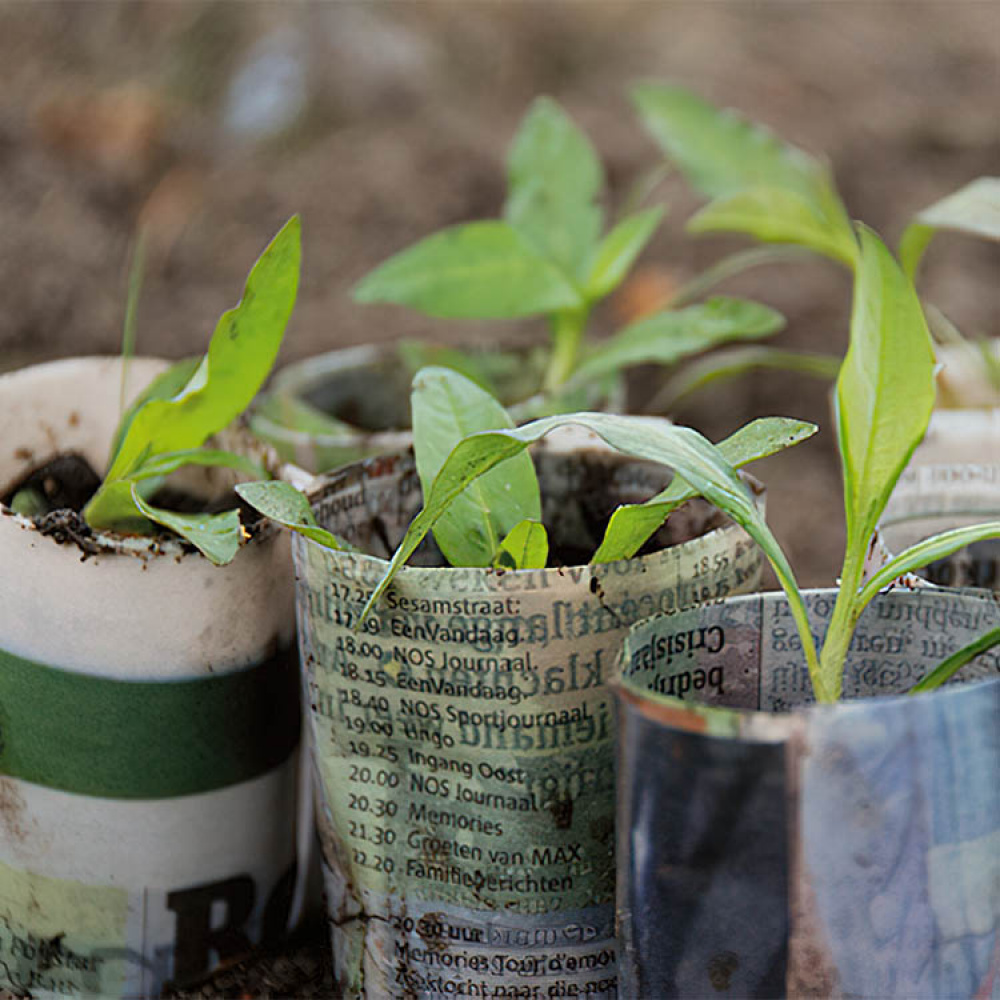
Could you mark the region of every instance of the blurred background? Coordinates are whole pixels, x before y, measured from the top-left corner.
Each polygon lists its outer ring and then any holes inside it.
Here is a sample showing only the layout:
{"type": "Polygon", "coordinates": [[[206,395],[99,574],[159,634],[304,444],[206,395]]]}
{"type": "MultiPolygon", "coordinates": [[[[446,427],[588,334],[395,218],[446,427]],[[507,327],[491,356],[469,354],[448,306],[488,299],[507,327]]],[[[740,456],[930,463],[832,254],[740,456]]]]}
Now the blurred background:
{"type": "MultiPolygon", "coordinates": [[[[433,323],[405,310],[352,304],[351,285],[383,258],[445,224],[498,214],[505,194],[504,153],[519,120],[536,94],[554,95],[589,134],[606,164],[611,211],[660,157],[626,100],[629,83],[647,77],[676,81],[767,124],[787,139],[829,159],[848,208],[894,242],[911,214],[978,175],[1000,173],[1000,4],[993,0],[625,2],[330,2],[326,3],[132,2],[8,3],[0,6],[0,370],[59,356],[119,351],[130,249],[140,222],[148,230],[147,271],[139,312],[138,352],[175,357],[202,351],[220,313],[237,301],[249,265],[287,216],[301,212],[304,228],[304,281],[282,353],[283,362],[345,345],[417,335],[438,340],[528,342],[544,334],[543,320],[511,324],[433,323]]],[[[764,467],[774,521],[808,583],[832,582],[840,551],[840,492],[824,383],[763,372],[700,394],[677,415],[717,439],[753,416],[778,413],[813,419],[827,428],[813,443],[764,467]]],[[[759,298],[786,313],[790,323],[774,345],[842,353],[846,343],[850,282],[832,264],[818,262],[761,269],[729,283],[725,291],[759,298]]],[[[685,236],[682,224],[698,204],[679,179],[667,178],[653,199],[670,204],[668,219],[631,280],[597,320],[608,332],[652,298],[679,284],[741,240],[685,236]]],[[[969,333],[1000,335],[998,246],[942,234],[925,260],[923,290],[969,333]]]]}

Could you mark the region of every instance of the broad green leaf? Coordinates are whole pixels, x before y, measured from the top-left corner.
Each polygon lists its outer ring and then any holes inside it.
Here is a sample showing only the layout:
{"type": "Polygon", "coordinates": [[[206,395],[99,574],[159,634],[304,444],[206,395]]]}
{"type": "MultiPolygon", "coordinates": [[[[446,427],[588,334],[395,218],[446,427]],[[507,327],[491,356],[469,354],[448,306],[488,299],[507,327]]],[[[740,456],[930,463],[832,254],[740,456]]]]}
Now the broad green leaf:
{"type": "Polygon", "coordinates": [[[113,464],[124,438],[127,433],[136,414],[148,401],[155,399],[165,400],[176,396],[188,383],[201,363],[202,357],[190,357],[177,362],[153,379],[124,413],[112,441],[111,453],[109,459],[109,467],[113,464]]]}
{"type": "Polygon", "coordinates": [[[296,298],[300,261],[300,221],[294,216],[278,233],[251,270],[240,303],[221,316],[204,359],[183,390],[171,399],[152,399],[137,412],[108,474],[108,480],[126,477],[147,455],[196,448],[246,409],[271,370],[296,298]]]}
{"type": "Polygon", "coordinates": [[[857,256],[857,245],[846,216],[831,221],[819,207],[819,203],[803,196],[796,191],[770,186],[758,186],[716,199],[693,216],[686,227],[689,232],[733,231],[746,233],[761,241],[801,245],[853,267],[857,256]]]}
{"type": "MultiPolygon", "coordinates": [[[[644,503],[623,505],[614,511],[609,521],[601,544],[591,561],[595,563],[605,563],[632,557],[661,526],[671,512],[698,494],[684,480],[677,478],[663,491],[644,503]]],[[[741,428],[716,446],[725,460],[736,469],[772,455],[809,438],[818,431],[816,425],[789,418],[760,418],[741,428]]]]}
{"type": "MultiPolygon", "coordinates": [[[[578,424],[596,433],[611,447],[624,454],[669,465],[700,494],[741,525],[763,550],[788,596],[791,613],[803,639],[806,660],[815,683],[821,685],[818,660],[800,590],[784,554],[738,474],[714,446],[694,430],[670,424],[608,414],[578,413],[540,419],[516,429],[481,432],[461,441],[449,455],[426,495],[423,510],[415,517],[361,614],[362,621],[451,502],[473,481],[507,459],[512,458],[553,429],[568,424],[578,424]]],[[[818,686],[818,697],[828,693],[818,686]]]]}
{"type": "Polygon", "coordinates": [[[901,472],[926,431],[935,397],[933,346],[916,291],[877,236],[867,228],[859,227],[861,251],[855,285],[849,348],[841,368],[836,387],[837,433],[842,456],[848,553],[860,559],[901,472]]]}
{"type": "Polygon", "coordinates": [[[756,369],[764,369],[785,371],[831,381],[837,377],[842,359],[836,356],[797,352],[756,345],[722,350],[692,361],[667,381],[647,408],[651,412],[670,413],[683,399],[713,383],[736,377],[756,369]]]}
{"type": "Polygon", "coordinates": [[[547,533],[543,524],[538,521],[524,520],[514,527],[502,541],[498,555],[507,557],[511,568],[518,570],[544,568],[547,562],[549,546],[547,533]]]}
{"type": "MultiPolygon", "coordinates": [[[[454,566],[490,566],[500,547],[501,540],[524,519],[541,520],[541,506],[538,482],[531,458],[525,453],[498,469],[475,480],[453,501],[434,526],[435,539],[445,558],[454,566]]],[[[480,431],[514,427],[513,422],[500,404],[476,384],[453,370],[439,367],[421,369],[414,378],[411,397],[415,460],[425,498],[439,471],[456,445],[470,434],[480,431]]]]}
{"type": "Polygon", "coordinates": [[[932,690],[943,684],[968,663],[980,654],[1000,644],[1000,627],[991,630],[950,656],[910,689],[908,694],[915,694],[932,690]]]}
{"type": "Polygon", "coordinates": [[[543,97],[536,100],[522,122],[508,155],[508,196],[504,211],[505,219],[523,235],[548,259],[573,278],[578,278],[601,230],[603,213],[596,201],[604,182],[601,164],[588,138],[552,99],[543,97]]]}
{"type": "Polygon", "coordinates": [[[784,326],[784,318],[776,311],[759,303],[727,297],[716,297],[702,304],[694,305],[681,310],[667,310],[643,319],[627,327],[604,342],[587,357],[574,373],[573,383],[595,378],[638,363],[653,362],[667,365],[726,341],[754,339],[773,334],[784,326]]]}
{"type": "Polygon", "coordinates": [[[935,232],[940,229],[949,230],[1000,241],[1000,177],[980,177],[955,192],[918,213],[904,232],[900,246],[900,257],[907,274],[913,278],[923,253],[935,232]]]}
{"type": "Polygon", "coordinates": [[[592,301],[606,296],[620,284],[652,237],[664,215],[665,208],[655,207],[626,217],[614,226],[602,239],[593,254],[585,284],[586,293],[592,301]]]}
{"type": "Polygon", "coordinates": [[[238,512],[234,510],[219,514],[183,514],[154,507],[143,500],[133,484],[130,491],[136,508],[144,517],[169,529],[189,541],[215,565],[225,565],[233,559],[241,544],[243,533],[238,512]]]}
{"type": "Polygon", "coordinates": [[[893,558],[883,566],[868,580],[858,596],[858,603],[862,608],[868,604],[880,590],[894,582],[899,577],[920,569],[939,559],[947,557],[965,546],[977,542],[1000,537],[1000,521],[993,521],[947,531],[918,542],[893,558]]]}
{"type": "Polygon", "coordinates": [[[125,482],[148,459],[163,453],[196,449],[246,409],[272,368],[297,294],[300,260],[300,222],[294,216],[278,233],[251,270],[240,303],[220,318],[204,358],[181,390],[171,398],[151,398],[134,412],[103,484],[84,510],[85,519],[93,527],[113,529],[115,512],[121,509],[120,501],[109,498],[116,482],[125,482]]]}
{"type": "Polygon", "coordinates": [[[504,221],[481,221],[450,227],[432,235],[391,258],[363,278],[353,293],[356,301],[366,303],[381,302],[409,306],[429,316],[444,318],[514,318],[547,313],[582,305],[581,294],[559,268],[544,258],[525,237],[504,221]]]}
{"type": "Polygon", "coordinates": [[[277,480],[262,482],[237,484],[235,491],[249,506],[278,523],[328,548],[336,550],[355,550],[330,532],[318,526],[307,498],[289,483],[277,480]]]}
{"type": "Polygon", "coordinates": [[[134,482],[155,477],[164,477],[188,465],[214,466],[228,467],[262,479],[268,478],[267,470],[249,458],[229,451],[212,449],[192,449],[158,455],[144,462],[129,478],[134,482]]]}

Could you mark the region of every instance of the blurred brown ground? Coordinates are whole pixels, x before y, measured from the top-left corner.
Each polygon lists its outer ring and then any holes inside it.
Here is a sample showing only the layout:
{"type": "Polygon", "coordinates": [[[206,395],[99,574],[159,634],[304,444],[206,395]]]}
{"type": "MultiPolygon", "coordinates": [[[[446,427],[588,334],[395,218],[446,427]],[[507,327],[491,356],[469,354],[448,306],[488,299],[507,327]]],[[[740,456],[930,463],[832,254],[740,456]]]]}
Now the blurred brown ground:
{"type": "MultiPolygon", "coordinates": [[[[556,96],[591,136],[607,165],[612,210],[659,156],[630,111],[625,88],[637,78],[656,77],[683,83],[719,103],[733,105],[830,162],[851,212],[894,241],[911,213],[979,174],[1000,174],[1000,4],[996,0],[756,2],[476,2],[255,4],[162,2],[0,4],[0,369],[71,354],[118,351],[129,246],[140,218],[152,233],[139,327],[139,351],[176,357],[202,350],[220,312],[236,302],[247,267],[284,219],[301,212],[305,235],[304,283],[281,357],[285,361],[344,345],[415,335],[444,340],[504,339],[525,342],[544,334],[543,324],[435,324],[402,310],[355,306],[348,291],[360,276],[391,253],[446,223],[498,213],[504,196],[503,154],[518,121],[534,95],[556,96]],[[271,131],[258,129],[273,111],[271,131]]],[[[770,488],[771,519],[806,584],[832,583],[842,543],[840,491],[824,385],[791,376],[760,374],[700,395],[678,415],[716,439],[755,415],[786,414],[814,420],[825,428],[817,439],[759,469],[770,488]]],[[[726,291],[760,297],[786,313],[790,325],[775,345],[842,352],[851,292],[845,276],[823,262],[765,269],[729,283],[726,291]]],[[[970,332],[1000,335],[999,249],[970,239],[942,235],[925,261],[923,291],[970,332]]],[[[671,205],[667,224],[642,261],[647,272],[681,281],[741,241],[683,236],[683,222],[697,204],[679,180],[667,180],[657,195],[671,205]]]]}

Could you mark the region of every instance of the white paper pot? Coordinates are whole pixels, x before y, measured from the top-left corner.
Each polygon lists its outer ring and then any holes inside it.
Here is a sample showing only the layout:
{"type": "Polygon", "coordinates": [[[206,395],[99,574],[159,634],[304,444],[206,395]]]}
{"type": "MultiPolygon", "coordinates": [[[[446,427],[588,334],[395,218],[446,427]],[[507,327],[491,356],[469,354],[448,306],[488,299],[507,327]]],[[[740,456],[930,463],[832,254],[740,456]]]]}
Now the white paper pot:
{"type": "MultiPolygon", "coordinates": [[[[219,568],[181,542],[98,534],[88,541],[89,556],[76,543],[43,536],[31,522],[4,507],[0,509],[0,732],[0,973],[6,986],[40,995],[154,996],[165,981],[197,980],[267,937],[282,933],[298,906],[301,879],[296,873],[298,686],[294,660],[286,654],[294,629],[290,559],[282,536],[267,528],[242,548],[230,565],[219,568]]],[[[0,492],[57,452],[78,451],[103,472],[119,406],[120,365],[117,359],[83,358],[46,364],[0,377],[0,492]]],[[[164,363],[138,359],[129,366],[129,397],[142,388],[164,363]]],[[[212,482],[228,474],[213,469],[212,482]]]]}
{"type": "MultiPolygon", "coordinates": [[[[347,996],[378,1000],[419,996],[617,996],[617,948],[614,925],[614,722],[608,682],[627,626],[645,615],[756,586],[760,568],[757,550],[742,531],[702,505],[676,515],[693,541],[602,567],[581,565],[601,540],[592,523],[619,503],[646,499],[663,487],[670,473],[656,466],[617,459],[603,450],[567,450],[565,443],[536,455],[547,523],[553,541],[587,553],[562,568],[518,572],[473,568],[432,568],[430,551],[403,569],[363,629],[354,631],[363,601],[387,567],[384,558],[331,551],[297,537],[294,542],[303,662],[309,684],[318,787],[323,804],[320,826],[336,975],[347,996]]],[[[320,481],[309,495],[319,522],[365,551],[388,555],[422,501],[411,454],[396,454],[358,463],[320,481]]]]}
{"type": "MultiPolygon", "coordinates": [[[[877,596],[862,617],[847,661],[844,702],[810,706],[812,690],[784,595],[755,595],[639,624],[627,638],[620,694],[618,890],[624,996],[650,998],[726,996],[898,1000],[996,996],[1000,923],[1000,649],[979,656],[946,689],[912,697],[900,696],[950,653],[999,624],[1000,610],[994,601],[932,589],[877,596]]],[[[823,635],[835,602],[832,590],[807,594],[814,634],[823,635]]]]}

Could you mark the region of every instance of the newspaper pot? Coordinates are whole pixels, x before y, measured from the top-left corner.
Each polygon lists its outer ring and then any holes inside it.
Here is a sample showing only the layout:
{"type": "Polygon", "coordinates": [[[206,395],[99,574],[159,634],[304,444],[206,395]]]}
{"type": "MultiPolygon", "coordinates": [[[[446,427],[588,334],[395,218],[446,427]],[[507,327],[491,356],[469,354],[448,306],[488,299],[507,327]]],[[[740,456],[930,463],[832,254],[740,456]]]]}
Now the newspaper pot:
{"type": "MultiPolygon", "coordinates": [[[[994,648],[965,668],[961,676],[975,680],[916,697],[899,696],[949,653],[1000,622],[1000,608],[991,600],[934,589],[892,592],[876,599],[862,617],[844,676],[847,701],[823,707],[810,705],[810,686],[788,607],[782,594],[754,595],[639,624],[626,641],[619,695],[619,902],[623,995],[635,998],[683,996],[889,998],[993,997],[998,969],[1000,822],[1000,679],[1000,650],[994,648]]],[[[807,598],[815,631],[822,635],[834,604],[834,591],[813,591],[807,598]]]]}
{"type": "MultiPolygon", "coordinates": [[[[96,532],[79,545],[63,531],[46,538],[32,522],[0,506],[0,563],[6,581],[0,612],[0,986],[34,995],[156,996],[164,983],[193,981],[284,930],[297,903],[296,849],[298,682],[294,661],[291,562],[283,536],[263,528],[226,567],[217,567],[182,542],[96,532]]],[[[0,377],[0,493],[58,452],[79,452],[101,470],[119,414],[120,364],[117,359],[81,358],[40,365],[0,377]]],[[[134,359],[128,371],[131,396],[163,368],[163,362],[134,359]]],[[[251,448],[255,441],[243,432],[221,441],[221,447],[251,448]]],[[[228,473],[212,469],[215,484],[228,473]]]]}
{"type": "MultiPolygon", "coordinates": [[[[887,506],[879,529],[881,537],[890,552],[896,553],[939,532],[991,520],[1000,520],[1000,461],[989,464],[966,464],[912,465],[904,472],[887,506]]],[[[920,575],[941,586],[982,588],[1000,591],[1000,539],[991,539],[974,543],[929,565],[920,575]]],[[[1000,458],[1000,421],[996,445],[992,452],[994,459],[1000,458]]]]}
{"type": "MultiPolygon", "coordinates": [[[[284,367],[274,378],[268,392],[260,400],[251,419],[252,430],[275,447],[284,459],[314,473],[330,470],[371,455],[400,451],[411,443],[409,399],[411,369],[406,363],[398,344],[356,346],[323,354],[284,367]]],[[[484,352],[472,355],[497,388],[499,399],[522,419],[541,414],[529,410],[533,398],[541,389],[543,354],[528,351],[518,353],[484,352]]],[[[596,409],[609,399],[623,404],[623,382],[619,380],[579,392],[566,409],[596,409]]]]}
{"type": "MultiPolygon", "coordinates": [[[[628,624],[648,615],[754,587],[760,560],[747,537],[701,501],[682,513],[673,530],[692,540],[640,557],[602,566],[573,565],[596,549],[593,522],[619,503],[649,498],[670,476],[660,466],[624,461],[594,449],[573,452],[542,448],[536,453],[545,517],[556,551],[570,552],[565,568],[515,572],[476,568],[442,568],[430,546],[400,573],[373,615],[356,631],[364,600],[387,567],[383,557],[330,551],[298,536],[294,542],[301,649],[311,711],[325,880],[337,978],[348,997],[380,998],[442,995],[615,997],[617,990],[617,955],[614,928],[614,722],[608,681],[628,624]]],[[[420,488],[411,453],[401,453],[355,464],[322,479],[309,494],[318,522],[363,550],[387,556],[420,506],[420,488]]]]}

